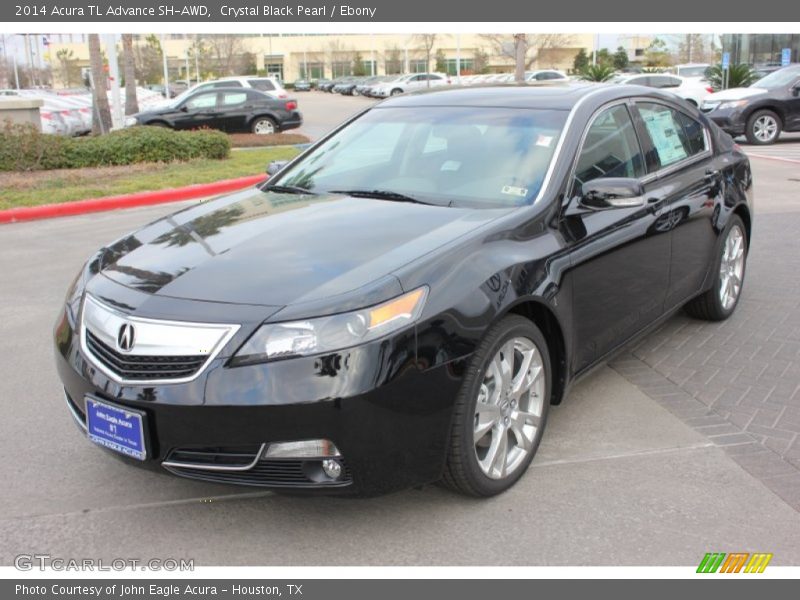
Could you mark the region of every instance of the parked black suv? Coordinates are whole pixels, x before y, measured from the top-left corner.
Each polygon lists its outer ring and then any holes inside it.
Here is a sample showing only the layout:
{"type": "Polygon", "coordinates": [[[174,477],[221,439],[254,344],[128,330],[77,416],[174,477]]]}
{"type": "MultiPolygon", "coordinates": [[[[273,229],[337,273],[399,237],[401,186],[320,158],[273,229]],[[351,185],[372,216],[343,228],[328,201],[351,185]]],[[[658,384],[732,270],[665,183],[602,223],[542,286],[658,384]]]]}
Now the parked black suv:
{"type": "Polygon", "coordinates": [[[782,131],[800,131],[800,65],[792,65],[773,72],[746,88],[732,88],[708,96],[701,107],[710,119],[732,136],[746,135],[748,143],[762,145],[774,143],[782,131]]]}

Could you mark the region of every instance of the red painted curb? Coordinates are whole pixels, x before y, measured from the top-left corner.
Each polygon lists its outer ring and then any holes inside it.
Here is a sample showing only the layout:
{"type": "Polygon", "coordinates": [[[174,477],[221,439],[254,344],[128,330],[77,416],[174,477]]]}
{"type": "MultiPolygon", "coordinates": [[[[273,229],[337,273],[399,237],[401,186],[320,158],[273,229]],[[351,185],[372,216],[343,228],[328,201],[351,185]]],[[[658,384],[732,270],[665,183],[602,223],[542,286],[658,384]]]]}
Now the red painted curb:
{"type": "Polygon", "coordinates": [[[266,179],[267,175],[256,175],[224,180],[206,184],[198,184],[185,187],[135,193],[131,194],[69,202],[0,210],[0,223],[6,223],[66,216],[179,201],[238,190],[254,185],[266,179]]]}

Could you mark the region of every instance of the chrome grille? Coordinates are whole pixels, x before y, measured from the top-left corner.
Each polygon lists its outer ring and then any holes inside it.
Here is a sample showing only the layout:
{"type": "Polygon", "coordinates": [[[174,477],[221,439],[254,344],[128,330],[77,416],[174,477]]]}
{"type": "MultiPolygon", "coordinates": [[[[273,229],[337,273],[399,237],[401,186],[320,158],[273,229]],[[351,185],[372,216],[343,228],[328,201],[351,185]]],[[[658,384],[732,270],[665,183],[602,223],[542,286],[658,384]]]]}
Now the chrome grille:
{"type": "Polygon", "coordinates": [[[86,334],[86,346],[95,359],[122,379],[128,380],[181,379],[194,376],[203,365],[207,359],[206,355],[180,356],[135,355],[119,353],[104,343],[87,329],[86,334]]]}

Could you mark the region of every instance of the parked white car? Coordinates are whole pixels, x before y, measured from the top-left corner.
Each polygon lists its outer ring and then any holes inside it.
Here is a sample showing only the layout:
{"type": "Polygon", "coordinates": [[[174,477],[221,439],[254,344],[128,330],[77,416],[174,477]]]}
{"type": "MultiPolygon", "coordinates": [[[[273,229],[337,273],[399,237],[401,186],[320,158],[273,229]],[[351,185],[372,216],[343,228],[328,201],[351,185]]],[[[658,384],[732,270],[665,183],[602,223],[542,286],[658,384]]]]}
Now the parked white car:
{"type": "Polygon", "coordinates": [[[712,65],[706,63],[689,63],[676,65],[670,70],[676,75],[687,78],[698,78],[702,79],[705,78],[707,69],[712,65]]]}
{"type": "Polygon", "coordinates": [[[372,88],[373,96],[383,98],[411,91],[425,89],[429,87],[435,87],[451,83],[451,79],[448,75],[436,73],[416,73],[403,76],[392,81],[384,82],[372,88]]]}
{"type": "Polygon", "coordinates": [[[541,69],[543,70],[527,71],[525,74],[525,82],[542,81],[568,81],[568,76],[563,72],[553,69],[541,69]]]}
{"type": "Polygon", "coordinates": [[[611,80],[613,83],[637,85],[661,89],[671,92],[684,99],[695,106],[700,107],[704,100],[713,90],[709,83],[701,78],[691,77],[681,77],[669,74],[653,73],[641,73],[643,74],[620,75],[611,80]]]}

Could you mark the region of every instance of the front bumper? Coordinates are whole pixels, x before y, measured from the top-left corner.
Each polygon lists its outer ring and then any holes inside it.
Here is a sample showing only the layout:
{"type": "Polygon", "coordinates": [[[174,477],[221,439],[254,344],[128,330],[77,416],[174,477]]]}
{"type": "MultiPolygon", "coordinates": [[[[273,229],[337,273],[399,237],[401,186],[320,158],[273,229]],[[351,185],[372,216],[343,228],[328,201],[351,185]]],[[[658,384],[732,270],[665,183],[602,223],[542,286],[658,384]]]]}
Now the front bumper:
{"type": "Polygon", "coordinates": [[[79,425],[85,426],[85,396],[90,395],[107,402],[144,411],[148,433],[148,458],[142,462],[113,454],[129,464],[198,479],[298,491],[375,495],[439,480],[444,466],[454,400],[461,381],[460,370],[449,364],[425,370],[418,366],[415,353],[415,330],[341,353],[233,368],[226,366],[227,358],[216,357],[199,377],[187,383],[154,385],[122,385],[109,378],[84,356],[76,331],[65,312],[55,330],[57,370],[66,392],[68,405],[79,425]],[[229,476],[214,471],[168,468],[161,464],[180,451],[202,448],[257,448],[272,442],[327,438],[340,450],[347,475],[339,482],[317,482],[293,471],[293,479],[258,478],[274,466],[260,461],[247,473],[238,471],[229,476]]]}
{"type": "Polygon", "coordinates": [[[723,109],[716,110],[706,113],[706,116],[724,131],[733,137],[739,136],[745,134],[746,120],[741,110],[735,109],[723,109]]]}

